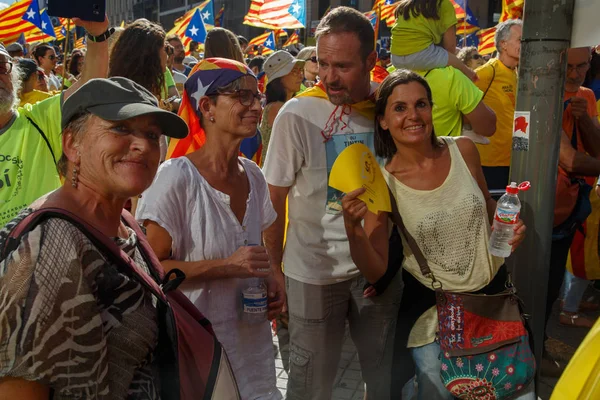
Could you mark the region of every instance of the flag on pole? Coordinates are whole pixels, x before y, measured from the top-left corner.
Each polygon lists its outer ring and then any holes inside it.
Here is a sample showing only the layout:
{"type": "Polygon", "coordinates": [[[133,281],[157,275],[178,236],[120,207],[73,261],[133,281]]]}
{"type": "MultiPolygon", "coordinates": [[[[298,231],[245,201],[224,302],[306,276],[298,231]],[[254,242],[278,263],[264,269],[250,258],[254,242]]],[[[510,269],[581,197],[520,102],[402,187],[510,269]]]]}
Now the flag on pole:
{"type": "Polygon", "coordinates": [[[252,0],[248,13],[245,15],[243,23],[247,25],[269,29],[293,29],[304,28],[304,25],[291,14],[289,10],[296,0],[252,0]]]}
{"type": "Polygon", "coordinates": [[[289,6],[288,11],[294,18],[296,18],[305,28],[306,24],[306,11],[305,13],[306,5],[306,0],[293,0],[293,3],[289,6]]]}
{"type": "Polygon", "coordinates": [[[206,39],[207,31],[204,22],[204,18],[209,19],[210,17],[205,14],[202,14],[200,10],[196,10],[195,14],[192,17],[185,32],[186,37],[199,43],[204,43],[206,39]]]}
{"type": "MultiPolygon", "coordinates": [[[[186,55],[190,55],[189,45],[192,39],[186,35],[186,33],[189,24],[192,18],[198,10],[203,11],[207,7],[212,7],[212,0],[208,0],[193,8],[187,12],[181,17],[176,20],[174,26],[167,34],[167,36],[172,35],[176,35],[180,37],[184,46],[186,50],[186,55]]],[[[204,23],[204,25],[207,32],[215,26],[204,23]]],[[[212,13],[212,8],[209,8],[210,12],[212,13]]]]}
{"type": "Polygon", "coordinates": [[[499,21],[503,22],[510,19],[517,19],[522,18],[524,5],[524,0],[502,0],[502,13],[499,21]]]}
{"type": "Polygon", "coordinates": [[[466,16],[466,11],[461,4],[464,4],[464,2],[459,3],[459,1],[454,0],[450,0],[451,4],[452,3],[455,10],[456,15],[457,19],[460,18],[465,18],[466,16]]]}
{"type": "Polygon", "coordinates": [[[468,35],[475,32],[480,29],[479,24],[477,19],[469,7],[465,4],[465,0],[454,0],[455,4],[459,5],[461,9],[465,10],[465,17],[457,17],[456,34],[459,35],[468,35]]]}
{"type": "Polygon", "coordinates": [[[223,27],[224,15],[225,10],[225,6],[223,5],[215,17],[215,27],[223,27]]]}
{"type": "Polygon", "coordinates": [[[375,10],[371,10],[364,13],[364,14],[369,20],[370,21],[373,28],[374,29],[375,29],[377,24],[378,18],[377,11],[375,10]]]}
{"type": "Polygon", "coordinates": [[[495,39],[496,27],[490,27],[492,28],[483,29],[477,32],[479,42],[478,51],[481,55],[485,55],[493,53],[496,49],[495,44],[495,39]]]}
{"type": "Polygon", "coordinates": [[[290,46],[294,44],[298,44],[300,42],[299,35],[299,31],[297,30],[295,30],[289,37],[287,41],[283,44],[283,48],[284,47],[290,46]]]}
{"type": "Polygon", "coordinates": [[[40,26],[30,32],[26,36],[26,42],[32,43],[38,41],[56,40],[56,33],[49,16],[48,15],[46,9],[41,11],[40,18],[40,26]]]}
{"type": "Polygon", "coordinates": [[[125,26],[125,22],[123,19],[120,25],[120,28],[124,28],[125,26]]]}
{"type": "Polygon", "coordinates": [[[0,41],[4,42],[5,45],[16,41],[21,33],[28,33],[36,28],[32,21],[40,21],[38,1],[27,0],[23,0],[15,3],[1,11],[0,12],[0,41]]]}
{"type": "Polygon", "coordinates": [[[372,10],[377,12],[379,8],[381,9],[380,14],[381,12],[380,20],[385,20],[393,16],[395,12],[397,5],[394,0],[375,0],[373,6],[372,10]]]}

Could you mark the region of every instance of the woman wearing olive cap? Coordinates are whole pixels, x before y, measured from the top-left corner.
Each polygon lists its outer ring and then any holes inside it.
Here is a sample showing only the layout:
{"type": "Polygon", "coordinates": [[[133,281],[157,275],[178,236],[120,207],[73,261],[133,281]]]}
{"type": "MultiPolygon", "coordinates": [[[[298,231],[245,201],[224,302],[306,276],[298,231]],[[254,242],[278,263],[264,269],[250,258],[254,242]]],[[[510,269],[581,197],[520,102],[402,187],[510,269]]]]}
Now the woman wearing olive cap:
{"type": "MultiPolygon", "coordinates": [[[[0,399],[159,399],[159,394],[151,358],[158,341],[156,300],[146,288],[111,262],[76,226],[62,219],[50,218],[41,222],[21,238],[17,248],[0,261],[0,399]]],[[[62,107],[63,151],[58,167],[64,179],[63,186],[34,202],[0,231],[0,250],[5,248],[8,235],[19,222],[39,208],[61,208],[84,220],[112,240],[148,275],[150,266],[146,264],[135,232],[121,221],[121,213],[126,200],[141,193],[151,184],[159,164],[159,138],[162,133],[180,138],[187,135],[187,125],[176,115],[158,108],[156,99],[150,92],[126,78],[92,79],[72,95],[62,107]]]]}

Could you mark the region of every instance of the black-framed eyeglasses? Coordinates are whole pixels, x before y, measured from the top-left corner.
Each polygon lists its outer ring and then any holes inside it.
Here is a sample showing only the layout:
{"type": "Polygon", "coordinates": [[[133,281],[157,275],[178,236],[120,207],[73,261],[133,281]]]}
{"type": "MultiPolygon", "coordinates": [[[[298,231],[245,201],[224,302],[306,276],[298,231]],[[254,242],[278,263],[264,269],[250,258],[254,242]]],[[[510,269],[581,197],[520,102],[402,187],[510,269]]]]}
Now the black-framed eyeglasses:
{"type": "Polygon", "coordinates": [[[586,73],[588,68],[589,68],[589,62],[585,62],[577,65],[572,65],[568,64],[567,67],[567,74],[571,73],[574,70],[576,70],[578,74],[582,74],[586,73]]]}
{"type": "Polygon", "coordinates": [[[240,89],[233,92],[226,92],[216,94],[221,95],[236,96],[241,104],[244,106],[251,106],[254,102],[255,99],[259,101],[259,104],[264,99],[264,95],[260,92],[255,93],[251,90],[247,89],[240,89]]]}
{"type": "Polygon", "coordinates": [[[310,61],[314,63],[317,63],[317,57],[315,56],[310,57],[307,61],[310,61]]]}
{"type": "Polygon", "coordinates": [[[11,73],[13,65],[13,62],[9,61],[4,61],[6,62],[0,62],[0,74],[2,74],[7,75],[11,73]]]}

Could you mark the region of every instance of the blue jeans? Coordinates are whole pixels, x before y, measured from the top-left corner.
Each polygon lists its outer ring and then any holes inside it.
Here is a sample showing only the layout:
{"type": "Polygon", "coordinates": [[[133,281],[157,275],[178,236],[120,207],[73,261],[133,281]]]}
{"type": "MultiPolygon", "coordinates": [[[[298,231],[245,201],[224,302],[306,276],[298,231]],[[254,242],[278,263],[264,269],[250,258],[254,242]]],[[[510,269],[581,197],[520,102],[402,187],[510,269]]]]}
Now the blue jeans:
{"type": "MultiPolygon", "coordinates": [[[[428,400],[452,400],[454,396],[445,388],[440,376],[441,364],[440,355],[441,351],[438,343],[434,342],[427,345],[411,349],[416,371],[416,383],[417,381],[416,396],[414,395],[415,386],[413,381],[409,381],[403,391],[403,400],[407,399],[428,400]]],[[[534,383],[532,382],[520,395],[512,400],[536,400],[534,383]]]]}
{"type": "Polygon", "coordinates": [[[566,269],[564,277],[563,296],[564,304],[562,308],[562,311],[573,313],[578,312],[580,303],[589,284],[589,281],[575,276],[566,269]]]}

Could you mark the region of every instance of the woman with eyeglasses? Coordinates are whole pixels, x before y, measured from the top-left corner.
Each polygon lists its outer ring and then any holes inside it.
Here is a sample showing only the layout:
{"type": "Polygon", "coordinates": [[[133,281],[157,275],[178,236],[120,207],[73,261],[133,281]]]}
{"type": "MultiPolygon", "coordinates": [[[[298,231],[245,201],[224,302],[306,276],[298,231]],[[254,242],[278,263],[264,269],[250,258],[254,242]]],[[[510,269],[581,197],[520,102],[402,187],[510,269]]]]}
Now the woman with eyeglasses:
{"type": "Polygon", "coordinates": [[[36,90],[39,80],[44,81],[45,79],[45,75],[42,69],[38,67],[34,60],[22,58],[17,61],[21,75],[21,87],[19,95],[20,99],[20,107],[22,107],[26,104],[34,104],[53,96],[51,94],[44,91],[36,90]]]}
{"type": "Polygon", "coordinates": [[[56,50],[51,46],[47,44],[42,44],[37,46],[33,53],[33,58],[41,69],[42,68],[48,79],[48,89],[51,91],[57,91],[62,89],[62,80],[54,72],[57,62],[56,50]]]}
{"type": "Polygon", "coordinates": [[[317,83],[318,79],[318,71],[319,71],[316,54],[316,47],[312,46],[307,46],[300,51],[296,57],[297,59],[305,61],[304,70],[304,79],[300,91],[301,92],[308,88],[312,87],[317,83]]]}
{"type": "Polygon", "coordinates": [[[299,59],[295,59],[290,53],[280,50],[269,56],[264,62],[263,67],[267,79],[267,83],[265,92],[266,98],[266,105],[263,112],[259,129],[262,136],[263,150],[263,154],[266,155],[274,121],[281,107],[299,91],[304,78],[304,72],[305,61],[299,59]]]}
{"type": "Polygon", "coordinates": [[[218,58],[210,58],[202,61],[195,67],[185,84],[180,116],[187,120],[190,131],[188,138],[170,144],[196,149],[184,156],[167,160],[160,168],[153,184],[142,196],[138,203],[136,218],[146,226],[148,239],[167,273],[175,267],[185,273],[186,279],[180,288],[194,304],[212,323],[215,333],[227,352],[243,399],[282,399],[277,387],[270,326],[266,318],[262,322],[250,323],[241,316],[242,290],[249,285],[248,278],[263,278],[266,282],[268,297],[268,319],[278,315],[283,305],[283,294],[270,269],[269,257],[262,244],[262,234],[276,219],[264,176],[255,162],[239,156],[241,141],[255,135],[262,108],[256,78],[246,65],[237,61],[218,58]]]}

